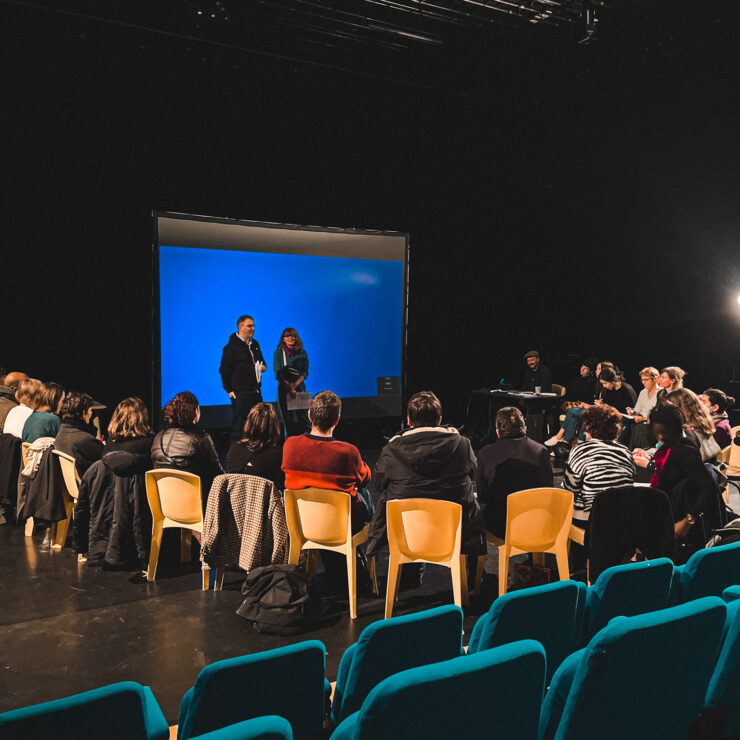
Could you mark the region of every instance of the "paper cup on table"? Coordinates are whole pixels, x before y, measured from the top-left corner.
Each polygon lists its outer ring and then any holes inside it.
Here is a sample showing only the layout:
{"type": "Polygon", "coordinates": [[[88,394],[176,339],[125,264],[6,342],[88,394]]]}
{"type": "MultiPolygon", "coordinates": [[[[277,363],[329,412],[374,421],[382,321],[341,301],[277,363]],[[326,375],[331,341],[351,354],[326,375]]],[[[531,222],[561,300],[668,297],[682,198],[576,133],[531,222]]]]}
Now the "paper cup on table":
{"type": "Polygon", "coordinates": [[[535,394],[541,394],[542,390],[542,387],[540,386],[535,386],[535,394]]]}

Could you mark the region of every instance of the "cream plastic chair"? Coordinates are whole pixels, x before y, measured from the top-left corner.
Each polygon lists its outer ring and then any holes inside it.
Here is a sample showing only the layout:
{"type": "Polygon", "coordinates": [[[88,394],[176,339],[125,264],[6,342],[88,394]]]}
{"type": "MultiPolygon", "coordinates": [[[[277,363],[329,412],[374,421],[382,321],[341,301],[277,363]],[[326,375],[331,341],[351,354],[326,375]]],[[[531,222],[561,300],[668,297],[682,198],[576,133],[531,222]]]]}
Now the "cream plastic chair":
{"type": "Polygon", "coordinates": [[[509,557],[517,554],[532,553],[534,562],[540,564],[544,563],[544,553],[555,553],[560,581],[569,579],[568,554],[569,539],[573,509],[573,494],[568,491],[552,488],[537,488],[517,492],[509,495],[507,501],[507,520],[504,544],[499,549],[499,595],[506,593],[508,586],[508,575],[509,557]]]}
{"type": "MultiPolygon", "coordinates": [[[[28,463],[27,452],[31,445],[29,442],[22,442],[21,447],[21,469],[25,468],[28,463]]],[[[27,517],[25,524],[25,537],[32,537],[34,530],[34,517],[27,517]]]]}
{"type": "MultiPolygon", "coordinates": [[[[356,547],[365,542],[368,536],[369,524],[353,536],[351,529],[351,496],[344,492],[312,488],[284,491],[285,514],[290,538],[289,564],[298,564],[301,551],[307,549],[309,558],[308,569],[309,575],[314,575],[315,569],[317,550],[322,549],[344,554],[347,560],[348,585],[351,620],[356,618],[356,547]]],[[[374,558],[368,563],[374,591],[377,594],[377,583],[374,558]]]]}
{"type": "Polygon", "coordinates": [[[465,557],[461,552],[462,506],[453,502],[428,499],[402,499],[387,501],[386,514],[389,554],[388,577],[385,610],[385,618],[391,617],[394,603],[398,595],[399,571],[403,564],[428,562],[449,567],[451,571],[454,599],[456,606],[469,605],[465,557]]]}
{"type": "Polygon", "coordinates": [[[552,392],[561,397],[565,396],[566,392],[566,387],[559,384],[552,383],[551,388],[552,392]]]}
{"type": "MultiPolygon", "coordinates": [[[[201,481],[199,476],[182,470],[160,468],[149,471],[145,474],[147,496],[153,520],[151,548],[146,580],[151,582],[155,579],[164,528],[181,528],[180,553],[181,562],[189,562],[191,549],[192,531],[202,533],[203,523],[201,481]]],[[[209,589],[210,569],[204,564],[202,568],[202,586],[204,591],[209,589]]],[[[217,569],[216,583],[213,590],[220,590],[223,578],[223,569],[217,569]]]]}
{"type": "Polygon", "coordinates": [[[66,517],[63,521],[56,522],[54,526],[55,530],[52,540],[52,548],[57,549],[61,549],[65,545],[69,527],[78,496],[80,477],[77,470],[75,460],[72,456],[57,450],[52,450],[53,454],[58,457],[67,495],[64,502],[66,517]]]}

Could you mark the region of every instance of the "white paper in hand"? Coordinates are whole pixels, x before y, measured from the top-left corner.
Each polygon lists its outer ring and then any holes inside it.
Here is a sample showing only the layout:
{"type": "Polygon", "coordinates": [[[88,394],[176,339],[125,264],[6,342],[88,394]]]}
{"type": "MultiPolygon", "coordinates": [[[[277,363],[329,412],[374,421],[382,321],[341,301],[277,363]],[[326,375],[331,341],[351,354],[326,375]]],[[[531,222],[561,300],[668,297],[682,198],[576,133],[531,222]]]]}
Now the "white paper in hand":
{"type": "Polygon", "coordinates": [[[306,410],[310,408],[311,394],[308,392],[297,392],[294,399],[290,394],[287,397],[287,410],[306,410]]]}

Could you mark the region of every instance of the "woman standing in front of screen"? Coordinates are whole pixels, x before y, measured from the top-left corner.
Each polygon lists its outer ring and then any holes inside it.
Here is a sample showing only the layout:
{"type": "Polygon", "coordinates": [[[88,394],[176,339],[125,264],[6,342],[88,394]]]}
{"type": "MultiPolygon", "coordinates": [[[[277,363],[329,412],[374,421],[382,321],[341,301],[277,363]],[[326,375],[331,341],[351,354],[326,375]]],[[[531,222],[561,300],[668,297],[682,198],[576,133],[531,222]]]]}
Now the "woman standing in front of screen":
{"type": "Polygon", "coordinates": [[[295,398],[298,392],[305,392],[305,380],[308,374],[308,357],[298,333],[294,328],[288,327],[282,333],[280,341],[274,354],[273,366],[278,385],[278,403],[280,418],[285,438],[301,434],[311,429],[306,410],[288,410],[288,397],[295,398]]]}

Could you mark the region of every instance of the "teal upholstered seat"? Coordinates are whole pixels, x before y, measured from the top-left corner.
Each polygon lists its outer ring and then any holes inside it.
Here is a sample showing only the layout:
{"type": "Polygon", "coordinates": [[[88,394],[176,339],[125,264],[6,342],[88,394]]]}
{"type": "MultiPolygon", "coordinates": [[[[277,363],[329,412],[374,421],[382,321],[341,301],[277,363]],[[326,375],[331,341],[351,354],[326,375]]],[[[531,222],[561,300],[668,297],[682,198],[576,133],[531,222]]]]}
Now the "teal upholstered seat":
{"type": "Polygon", "coordinates": [[[494,736],[511,740],[528,740],[536,736],[538,714],[543,692],[546,659],[542,646],[532,640],[525,640],[401,672],[384,680],[370,692],[359,711],[348,716],[332,734],[332,740],[374,740],[395,738],[406,740],[488,740],[494,736]]]}
{"type": "Polygon", "coordinates": [[[547,658],[547,682],[567,655],[578,645],[582,631],[582,619],[586,588],[584,584],[568,580],[506,593],[495,600],[487,613],[476,622],[468,647],[468,655],[500,645],[522,639],[535,639],[543,645],[547,658]]]}
{"type": "Polygon", "coordinates": [[[292,740],[293,736],[290,723],[284,718],[272,715],[250,719],[206,734],[197,736],[197,740],[292,740]]]}
{"type": "Polygon", "coordinates": [[[740,542],[700,550],[693,554],[686,563],[676,569],[680,583],[679,600],[684,602],[705,596],[714,595],[720,596],[725,588],[740,584],[740,542]]]}
{"type": "Polygon", "coordinates": [[[275,715],[286,718],[291,724],[294,737],[298,740],[310,738],[322,728],[325,703],[324,683],[325,661],[325,647],[320,641],[310,640],[280,648],[216,662],[205,667],[199,674],[194,685],[183,697],[180,708],[178,740],[185,740],[244,720],[266,715],[275,715]]]}
{"type": "Polygon", "coordinates": [[[586,598],[585,633],[586,641],[608,624],[609,620],[616,616],[631,616],[667,608],[670,604],[670,595],[673,570],[673,562],[666,557],[642,562],[634,562],[608,568],[601,573],[594,584],[588,589],[586,598]]]}
{"type": "Polygon", "coordinates": [[[0,737],[4,740],[78,740],[85,738],[105,737],[111,740],[167,740],[169,736],[168,725],[150,689],[134,682],[121,682],[64,698],[0,714],[0,737]]]}
{"type": "Polygon", "coordinates": [[[589,740],[674,740],[685,737],[703,707],[705,693],[718,655],[727,608],[719,597],[708,597],[685,604],[633,617],[616,617],[589,642],[588,646],[569,656],[555,673],[543,706],[540,724],[540,740],[589,740]]]}
{"type": "Polygon", "coordinates": [[[340,665],[335,687],[332,714],[334,721],[338,722],[359,709],[367,695],[376,685],[389,676],[404,670],[460,656],[462,651],[462,630],[463,614],[461,609],[453,604],[416,613],[377,621],[365,628],[356,643],[345,650],[340,665]]]}

